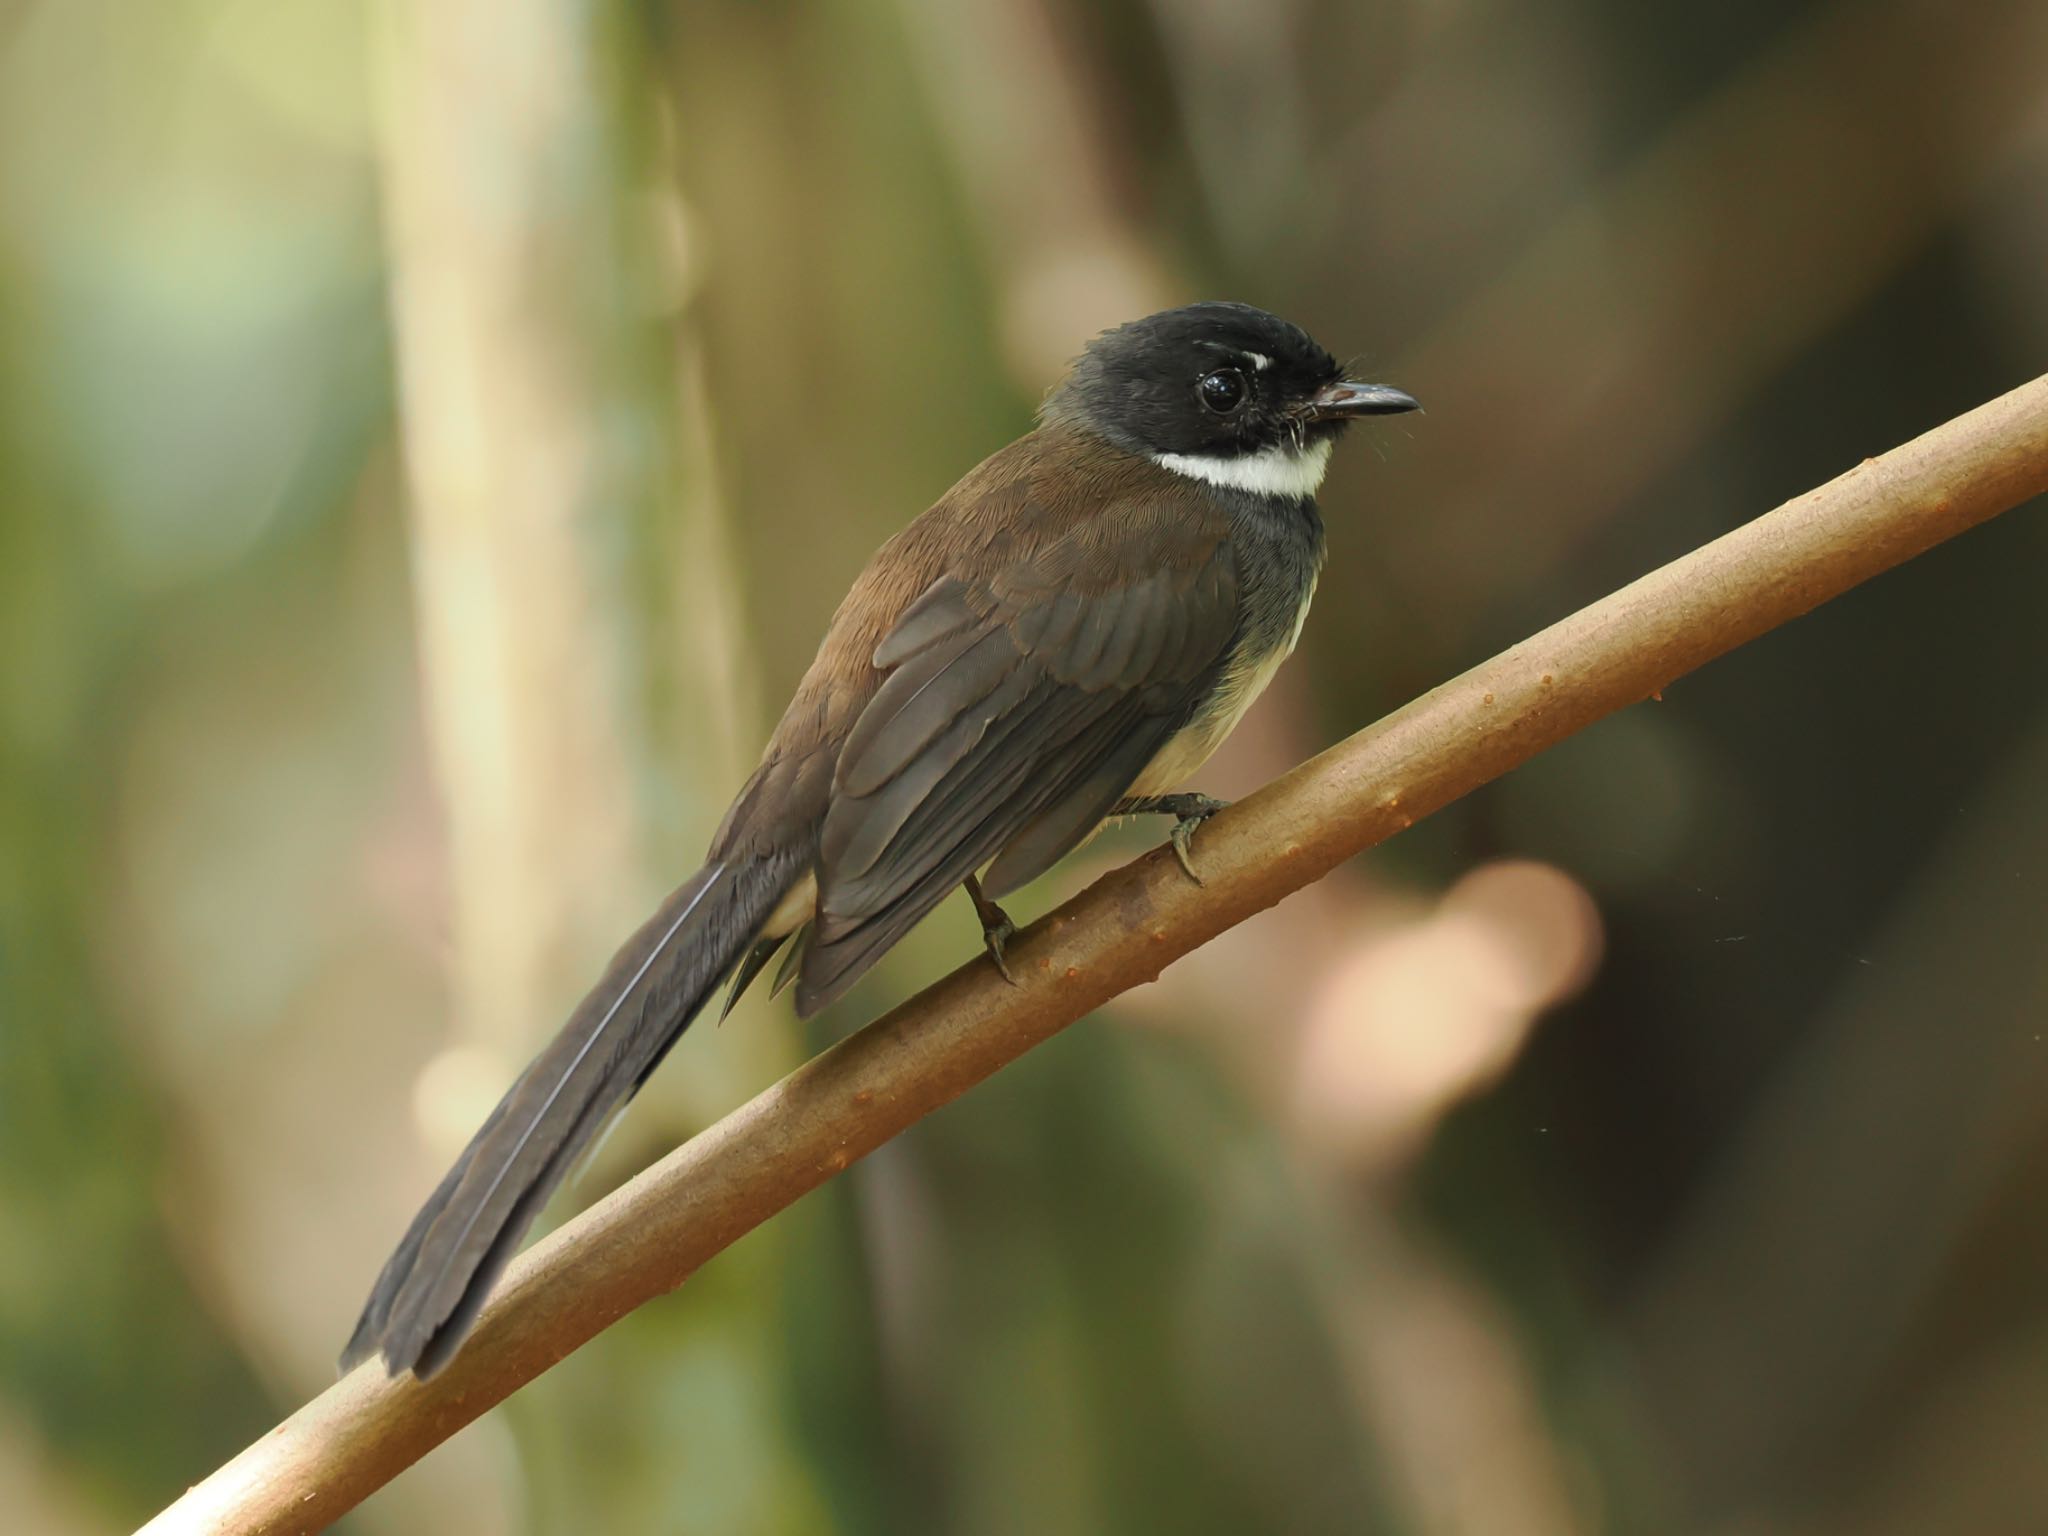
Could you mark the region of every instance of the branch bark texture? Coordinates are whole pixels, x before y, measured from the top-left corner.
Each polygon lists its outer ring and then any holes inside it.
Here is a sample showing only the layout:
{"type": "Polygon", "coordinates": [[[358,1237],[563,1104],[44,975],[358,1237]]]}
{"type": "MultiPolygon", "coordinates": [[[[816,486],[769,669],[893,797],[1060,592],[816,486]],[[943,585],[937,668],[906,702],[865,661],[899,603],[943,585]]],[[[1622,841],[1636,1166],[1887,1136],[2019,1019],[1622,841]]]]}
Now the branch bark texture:
{"type": "Polygon", "coordinates": [[[1156,977],[1169,962],[1602,717],[1652,697],[1681,675],[2048,488],[2048,377],[2043,377],[1860,466],[1550,627],[1350,737],[1207,823],[1193,846],[1199,886],[1161,849],[1111,873],[1014,940],[1008,955],[1022,985],[1011,988],[979,957],[783,1079],[540,1243],[514,1265],[459,1356],[430,1383],[386,1379],[373,1362],[339,1382],[166,1510],[147,1532],[285,1533],[319,1530],[445,1438],[637,1306],[676,1287],[714,1254],[868,1152],[1117,994],[1156,977]]]}

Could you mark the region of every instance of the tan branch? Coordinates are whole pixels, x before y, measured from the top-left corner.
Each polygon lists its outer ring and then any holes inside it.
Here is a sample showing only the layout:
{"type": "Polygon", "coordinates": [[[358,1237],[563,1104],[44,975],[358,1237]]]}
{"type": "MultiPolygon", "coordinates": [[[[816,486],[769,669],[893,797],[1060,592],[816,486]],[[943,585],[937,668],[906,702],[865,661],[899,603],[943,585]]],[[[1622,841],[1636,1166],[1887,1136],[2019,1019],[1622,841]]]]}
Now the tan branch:
{"type": "Polygon", "coordinates": [[[640,1304],[673,1288],[741,1235],[1054,1033],[1221,932],[1605,715],[1653,696],[1677,677],[2048,488],[2048,376],[1871,461],[1588,607],[1351,737],[1207,824],[1195,844],[1199,887],[1158,851],[1110,874],[1014,940],[1010,958],[1024,984],[1010,988],[979,958],[785,1078],[548,1238],[516,1264],[457,1359],[431,1383],[386,1379],[371,1365],[339,1382],[180,1500],[147,1529],[159,1532],[283,1533],[321,1528],[445,1438],[640,1304]]]}

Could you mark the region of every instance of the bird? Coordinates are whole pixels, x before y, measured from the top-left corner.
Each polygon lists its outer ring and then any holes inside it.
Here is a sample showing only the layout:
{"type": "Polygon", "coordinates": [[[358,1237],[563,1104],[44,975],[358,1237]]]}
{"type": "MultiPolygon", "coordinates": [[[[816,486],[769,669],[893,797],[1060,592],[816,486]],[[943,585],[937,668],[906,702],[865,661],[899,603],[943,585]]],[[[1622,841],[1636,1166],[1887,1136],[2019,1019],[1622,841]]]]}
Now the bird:
{"type": "Polygon", "coordinates": [[[1034,429],[986,459],[881,547],[855,580],[763,753],[711,841],[706,860],[625,943],[553,1041],[524,1069],[417,1214],[379,1276],[340,1361],[344,1371],[381,1354],[387,1374],[430,1378],[455,1354],[500,1274],[552,1192],[723,986],[735,999],[778,953],[800,1017],[831,1004],[956,886],[972,899],[991,961],[1009,978],[1002,947],[1014,930],[998,904],[1120,815],[1171,814],[1174,851],[1189,875],[1193,830],[1224,803],[1181,788],[1236,725],[1298,641],[1325,558],[1325,533],[1315,498],[1339,435],[1357,418],[1418,410],[1409,393],[1357,380],[1301,328],[1247,303],[1207,301],[1159,312],[1097,335],[1043,400],[1034,429]]]}

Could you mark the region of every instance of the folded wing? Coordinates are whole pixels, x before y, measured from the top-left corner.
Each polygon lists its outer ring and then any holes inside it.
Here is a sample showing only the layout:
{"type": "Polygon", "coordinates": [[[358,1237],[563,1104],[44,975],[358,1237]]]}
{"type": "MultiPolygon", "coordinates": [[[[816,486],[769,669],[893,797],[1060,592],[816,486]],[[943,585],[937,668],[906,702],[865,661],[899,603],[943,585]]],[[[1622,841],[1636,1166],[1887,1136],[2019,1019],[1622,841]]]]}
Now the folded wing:
{"type": "Polygon", "coordinates": [[[798,1006],[806,1014],[833,999],[967,875],[988,864],[987,885],[996,896],[1028,882],[1084,840],[1196,708],[1229,654],[1238,627],[1237,577],[1224,516],[1190,511],[1185,498],[1163,497],[1115,504],[1036,549],[1000,561],[979,577],[948,576],[931,585],[882,640],[872,659],[888,676],[862,711],[839,757],[820,845],[818,910],[799,981],[798,1006]]]}

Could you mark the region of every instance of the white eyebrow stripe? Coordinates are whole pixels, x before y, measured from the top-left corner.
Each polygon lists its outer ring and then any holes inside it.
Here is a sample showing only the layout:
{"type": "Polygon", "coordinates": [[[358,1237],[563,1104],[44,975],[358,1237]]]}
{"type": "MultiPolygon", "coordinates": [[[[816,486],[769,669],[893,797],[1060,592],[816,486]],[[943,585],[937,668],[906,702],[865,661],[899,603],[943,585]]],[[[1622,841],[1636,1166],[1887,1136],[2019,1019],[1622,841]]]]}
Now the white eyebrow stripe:
{"type": "Polygon", "coordinates": [[[1255,371],[1262,371],[1270,367],[1273,359],[1265,355],[1250,351],[1246,351],[1241,354],[1251,363],[1255,371]]]}
{"type": "Polygon", "coordinates": [[[1175,473],[1222,488],[1290,499],[1312,498],[1324,477],[1334,443],[1326,438],[1298,450],[1291,442],[1234,458],[1165,453],[1154,456],[1154,462],[1175,473]]]}

